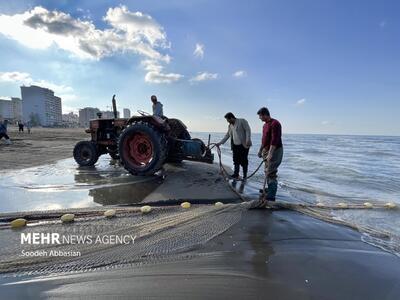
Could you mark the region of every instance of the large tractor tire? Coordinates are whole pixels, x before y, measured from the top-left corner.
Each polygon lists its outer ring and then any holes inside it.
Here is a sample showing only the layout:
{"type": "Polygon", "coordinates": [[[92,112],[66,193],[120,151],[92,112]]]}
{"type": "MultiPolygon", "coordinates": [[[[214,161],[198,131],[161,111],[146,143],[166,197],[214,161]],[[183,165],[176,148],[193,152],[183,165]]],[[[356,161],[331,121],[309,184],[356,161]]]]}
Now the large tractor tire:
{"type": "Polygon", "coordinates": [[[99,157],[99,153],[98,152],[95,144],[89,141],[79,141],[75,146],[73,151],[73,155],[76,162],[81,166],[93,166],[97,161],[99,157]]]}
{"type": "Polygon", "coordinates": [[[161,169],[166,159],[167,153],[167,142],[164,134],[158,131],[148,123],[134,123],[126,128],[120,135],[118,143],[118,151],[122,165],[132,174],[141,176],[152,175],[161,169]]]}

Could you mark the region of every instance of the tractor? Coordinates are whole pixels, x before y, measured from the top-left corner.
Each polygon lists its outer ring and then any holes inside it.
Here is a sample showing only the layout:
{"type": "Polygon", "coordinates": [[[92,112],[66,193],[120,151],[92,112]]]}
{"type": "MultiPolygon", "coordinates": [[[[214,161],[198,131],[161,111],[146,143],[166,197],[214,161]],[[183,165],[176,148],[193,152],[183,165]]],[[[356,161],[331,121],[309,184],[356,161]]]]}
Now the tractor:
{"type": "Polygon", "coordinates": [[[207,147],[201,139],[192,139],[185,125],[180,120],[176,119],[154,116],[142,111],[137,111],[140,115],[129,118],[117,118],[115,94],[112,99],[113,114],[114,118],[103,118],[101,113],[96,114],[98,118],[89,121],[90,126],[85,132],[91,135],[91,141],[81,141],[76,144],[73,151],[73,155],[76,162],[81,166],[93,166],[101,155],[108,154],[114,159],[119,160],[125,169],[134,175],[142,176],[153,175],[163,167],[164,163],[170,162],[177,163],[187,160],[209,163],[213,163],[214,157],[209,147],[210,141],[210,135],[207,147]]]}

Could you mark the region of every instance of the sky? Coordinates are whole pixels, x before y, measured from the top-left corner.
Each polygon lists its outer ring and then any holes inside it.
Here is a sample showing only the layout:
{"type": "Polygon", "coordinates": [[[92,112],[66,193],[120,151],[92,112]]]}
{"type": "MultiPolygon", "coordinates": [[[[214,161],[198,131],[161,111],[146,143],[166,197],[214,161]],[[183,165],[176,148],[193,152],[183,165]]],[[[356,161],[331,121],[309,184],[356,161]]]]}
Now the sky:
{"type": "Polygon", "coordinates": [[[116,94],[118,110],[128,107],[133,113],[137,110],[151,111],[150,95],[156,94],[164,106],[164,115],[182,120],[191,131],[218,132],[226,131],[225,113],[232,112],[239,118],[248,119],[253,132],[260,132],[263,126],[256,113],[261,106],[269,107],[272,117],[281,121],[284,133],[400,135],[400,1],[322,0],[248,0],[244,1],[210,0],[61,1],[0,1],[0,96],[20,96],[20,86],[34,84],[50,88],[62,99],[64,114],[87,106],[110,109],[112,95],[116,94]]]}

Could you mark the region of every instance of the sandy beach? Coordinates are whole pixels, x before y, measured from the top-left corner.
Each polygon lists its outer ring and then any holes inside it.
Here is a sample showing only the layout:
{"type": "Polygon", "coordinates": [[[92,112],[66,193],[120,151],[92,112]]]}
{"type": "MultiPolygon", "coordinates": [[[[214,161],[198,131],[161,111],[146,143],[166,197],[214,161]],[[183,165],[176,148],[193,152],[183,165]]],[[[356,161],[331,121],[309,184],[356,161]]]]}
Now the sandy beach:
{"type": "MultiPolygon", "coordinates": [[[[220,229],[216,235],[211,236],[207,233],[217,225],[214,219],[197,218],[195,212],[204,208],[214,213],[213,202],[237,203],[239,199],[220,177],[217,165],[186,162],[181,165],[166,165],[167,177],[161,182],[157,179],[141,182],[129,175],[117,166],[108,164],[108,158],[89,170],[80,170],[71,160],[73,146],[76,141],[87,138],[82,129],[40,129],[29,136],[25,134],[20,136],[11,130],[11,137],[16,142],[11,146],[1,145],[1,164],[7,169],[22,169],[14,175],[23,174],[35,181],[44,178],[39,168],[34,168],[32,172],[24,173],[24,167],[40,166],[45,169],[44,175],[63,178],[65,172],[71,175],[71,186],[47,185],[42,196],[39,187],[29,186],[35,191],[38,202],[44,202],[45,194],[56,198],[64,197],[66,201],[80,193],[88,193],[92,198],[85,204],[95,203],[105,205],[103,209],[117,205],[137,206],[144,202],[157,206],[160,201],[178,204],[184,200],[196,203],[190,210],[183,212],[178,205],[163,206],[159,213],[147,216],[148,222],[160,219],[163,223],[154,223],[161,228],[159,235],[155,234],[153,240],[138,240],[137,248],[155,241],[158,245],[152,253],[155,259],[149,260],[139,255],[135,247],[112,258],[110,264],[98,269],[84,268],[71,272],[61,273],[63,264],[50,262],[49,268],[52,273],[0,277],[0,294],[9,299],[77,298],[82,296],[99,299],[108,299],[113,296],[123,298],[219,299],[228,297],[235,299],[400,299],[400,259],[394,255],[362,242],[360,233],[343,226],[330,224],[289,210],[273,210],[263,209],[243,211],[240,220],[229,227],[220,229]],[[185,239],[192,234],[198,238],[205,238],[186,246],[185,239]],[[194,212],[191,218],[175,223],[174,214],[186,216],[194,212]],[[118,258],[131,263],[121,267],[113,267],[118,258]],[[70,159],[47,168],[42,165],[66,158],[70,159]],[[20,153],[20,158],[15,160],[16,153],[20,153]],[[185,228],[192,228],[186,232],[180,232],[185,228]],[[164,235],[175,231],[176,235],[164,235]],[[81,185],[89,185],[85,190],[81,185]]],[[[2,254],[12,253],[18,250],[19,232],[2,228],[0,243],[9,243],[2,254]]],[[[136,220],[132,217],[121,217],[109,222],[122,222],[124,233],[136,220]]],[[[75,221],[78,230],[92,230],[90,224],[96,220],[75,221]]],[[[1,218],[27,216],[30,212],[2,213],[1,218]]],[[[53,218],[67,211],[74,212],[78,207],[74,205],[53,213],[53,218]]],[[[23,229],[47,231],[46,225],[23,229]]],[[[67,227],[58,224],[58,230],[75,230],[73,226],[67,227]]],[[[32,198],[22,195],[23,201],[37,201],[32,198]]],[[[105,226],[93,226],[98,231],[105,226]]],[[[105,250],[98,254],[107,257],[105,250]]]]}
{"type": "Polygon", "coordinates": [[[16,127],[9,126],[8,130],[8,134],[13,143],[12,145],[5,145],[4,140],[0,140],[0,169],[2,170],[27,168],[55,162],[61,159],[71,157],[73,148],[78,141],[90,139],[89,135],[85,133],[83,128],[32,128],[31,134],[28,134],[26,127],[24,132],[19,133],[16,127]]]}
{"type": "Polygon", "coordinates": [[[109,299],[109,297],[129,298],[174,299],[219,299],[223,298],[238,299],[394,299],[400,299],[400,260],[395,256],[361,242],[359,233],[344,227],[330,224],[290,211],[253,210],[245,214],[240,222],[221,235],[195,250],[190,252],[191,259],[164,262],[156,264],[138,265],[121,269],[48,276],[40,277],[28,276],[17,278],[2,278],[0,290],[3,296],[9,299],[63,298],[70,299],[82,296],[99,299],[109,299]]]}

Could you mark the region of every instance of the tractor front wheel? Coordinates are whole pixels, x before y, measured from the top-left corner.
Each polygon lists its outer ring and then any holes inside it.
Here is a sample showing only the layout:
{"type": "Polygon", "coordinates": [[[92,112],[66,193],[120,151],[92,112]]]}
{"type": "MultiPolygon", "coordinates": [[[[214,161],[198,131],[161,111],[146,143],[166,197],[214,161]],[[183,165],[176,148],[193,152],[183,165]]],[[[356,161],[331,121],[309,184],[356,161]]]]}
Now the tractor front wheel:
{"type": "Polygon", "coordinates": [[[99,153],[98,152],[95,144],[89,141],[79,141],[75,146],[73,151],[73,155],[76,162],[81,166],[93,166],[97,161],[99,157],[99,153]]]}
{"type": "Polygon", "coordinates": [[[148,123],[136,123],[127,127],[120,135],[118,143],[118,150],[121,163],[131,174],[140,176],[151,175],[161,169],[166,159],[167,153],[167,142],[164,134],[158,131],[148,123]]]}

